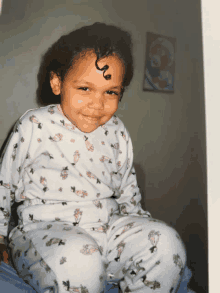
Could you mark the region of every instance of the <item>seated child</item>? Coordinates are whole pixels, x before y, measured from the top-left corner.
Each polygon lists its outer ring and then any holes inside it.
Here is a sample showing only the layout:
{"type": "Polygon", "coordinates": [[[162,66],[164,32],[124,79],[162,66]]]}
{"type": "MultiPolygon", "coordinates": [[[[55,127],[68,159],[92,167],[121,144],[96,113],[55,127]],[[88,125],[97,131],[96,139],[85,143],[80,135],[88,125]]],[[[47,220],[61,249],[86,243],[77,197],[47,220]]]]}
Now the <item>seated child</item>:
{"type": "Polygon", "coordinates": [[[133,75],[133,62],[131,50],[132,45],[130,35],[117,27],[100,23],[96,23],[73,31],[63,36],[49,48],[43,57],[38,76],[39,87],[37,92],[43,107],[29,110],[18,120],[4,153],[0,174],[0,233],[2,239],[1,252],[7,261],[6,239],[10,247],[13,264],[19,275],[38,292],[74,292],[95,293],[102,292],[105,280],[118,279],[122,292],[155,292],[172,293],[177,292],[186,264],[186,252],[185,247],[177,231],[163,222],[152,218],[151,214],[141,209],[141,197],[133,164],[133,150],[130,135],[123,123],[115,114],[124,91],[130,83],[133,75]],[[18,226],[11,231],[7,239],[8,223],[13,202],[22,202],[17,211],[19,219],[18,226]]]}

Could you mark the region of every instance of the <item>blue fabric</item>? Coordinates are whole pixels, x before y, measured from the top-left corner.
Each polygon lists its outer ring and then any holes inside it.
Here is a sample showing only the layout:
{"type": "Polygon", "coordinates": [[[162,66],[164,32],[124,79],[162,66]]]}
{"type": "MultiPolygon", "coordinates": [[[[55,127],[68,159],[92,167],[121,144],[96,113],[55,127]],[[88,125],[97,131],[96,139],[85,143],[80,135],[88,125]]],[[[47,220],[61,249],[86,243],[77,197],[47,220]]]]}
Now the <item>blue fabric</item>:
{"type": "Polygon", "coordinates": [[[22,293],[22,292],[29,293],[36,293],[36,292],[32,287],[27,284],[18,276],[16,271],[10,266],[9,265],[2,262],[2,263],[0,266],[0,288],[1,292],[5,292],[22,293]]]}
{"type": "MultiPolygon", "coordinates": [[[[0,266],[0,290],[1,292],[5,292],[22,293],[22,292],[29,293],[36,293],[36,292],[32,287],[27,284],[19,277],[14,269],[10,266],[8,264],[2,263],[0,266]]],[[[190,268],[186,267],[184,273],[180,287],[178,291],[178,293],[196,293],[187,288],[188,283],[192,275],[192,272],[188,269],[190,268]]],[[[108,293],[118,293],[119,291],[117,286],[116,288],[114,284],[119,280],[114,280],[113,282],[109,283],[106,282],[105,287],[105,292],[108,293]]]]}
{"type": "Polygon", "coordinates": [[[183,277],[179,288],[178,293],[196,293],[188,288],[188,284],[192,276],[192,273],[188,267],[186,266],[185,268],[183,277]]]}

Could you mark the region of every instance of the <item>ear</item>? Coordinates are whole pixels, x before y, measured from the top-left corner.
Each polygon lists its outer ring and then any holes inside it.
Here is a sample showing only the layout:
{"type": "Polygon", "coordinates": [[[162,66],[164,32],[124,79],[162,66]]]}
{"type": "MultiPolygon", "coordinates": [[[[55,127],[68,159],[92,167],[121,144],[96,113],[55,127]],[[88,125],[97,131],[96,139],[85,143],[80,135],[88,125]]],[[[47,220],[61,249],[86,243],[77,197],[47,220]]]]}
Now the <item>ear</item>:
{"type": "Polygon", "coordinates": [[[55,73],[51,71],[50,74],[50,83],[52,90],[55,95],[59,95],[61,91],[61,81],[59,76],[55,73]]]}

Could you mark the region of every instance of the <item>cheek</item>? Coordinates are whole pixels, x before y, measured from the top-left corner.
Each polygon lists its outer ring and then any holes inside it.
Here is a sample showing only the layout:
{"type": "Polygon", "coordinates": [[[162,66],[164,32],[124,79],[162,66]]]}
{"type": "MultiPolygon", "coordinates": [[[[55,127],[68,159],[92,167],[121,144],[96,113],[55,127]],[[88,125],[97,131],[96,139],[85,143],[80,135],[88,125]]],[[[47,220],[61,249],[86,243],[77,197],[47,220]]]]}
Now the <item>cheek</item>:
{"type": "Polygon", "coordinates": [[[64,104],[69,107],[79,108],[83,107],[86,103],[86,99],[80,95],[73,89],[70,87],[66,86],[63,90],[62,92],[62,96],[63,104],[64,104]]]}
{"type": "Polygon", "coordinates": [[[81,97],[79,97],[75,96],[72,101],[72,105],[77,109],[80,109],[85,107],[87,103],[86,103],[85,99],[84,99],[81,97]]]}
{"type": "Polygon", "coordinates": [[[81,96],[76,94],[72,94],[71,96],[72,97],[68,99],[68,106],[69,106],[76,109],[81,109],[85,107],[86,107],[87,103],[88,103],[86,98],[85,98],[81,96]]]}
{"type": "Polygon", "coordinates": [[[105,110],[111,113],[114,112],[116,112],[118,108],[118,102],[116,101],[108,103],[105,104],[105,110]]]}

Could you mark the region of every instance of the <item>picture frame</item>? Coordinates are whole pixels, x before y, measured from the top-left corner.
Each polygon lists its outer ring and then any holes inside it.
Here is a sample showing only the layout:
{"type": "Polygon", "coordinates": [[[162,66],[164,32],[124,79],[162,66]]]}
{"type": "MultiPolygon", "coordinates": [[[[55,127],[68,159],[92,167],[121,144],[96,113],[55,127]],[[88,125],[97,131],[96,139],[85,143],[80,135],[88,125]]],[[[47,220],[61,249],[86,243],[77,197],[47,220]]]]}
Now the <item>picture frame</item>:
{"type": "Polygon", "coordinates": [[[162,92],[167,93],[174,93],[174,86],[175,64],[175,52],[176,38],[161,35],[150,32],[147,32],[146,37],[147,41],[146,50],[146,58],[145,62],[144,75],[143,90],[146,91],[162,92]]]}

